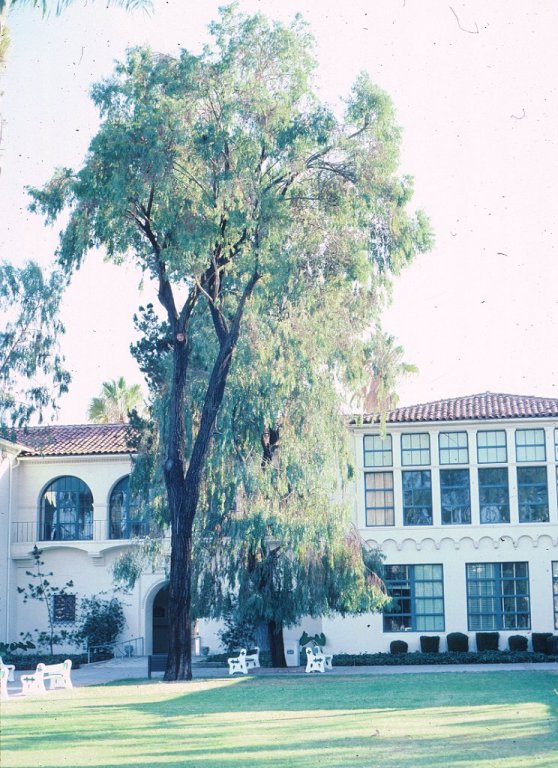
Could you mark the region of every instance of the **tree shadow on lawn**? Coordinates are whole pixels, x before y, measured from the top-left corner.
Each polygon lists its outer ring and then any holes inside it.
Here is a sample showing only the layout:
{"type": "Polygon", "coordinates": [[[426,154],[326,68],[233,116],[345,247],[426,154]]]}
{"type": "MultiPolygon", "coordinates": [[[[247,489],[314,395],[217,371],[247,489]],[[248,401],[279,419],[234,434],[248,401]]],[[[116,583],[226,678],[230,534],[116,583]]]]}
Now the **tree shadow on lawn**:
{"type": "MultiPolygon", "coordinates": [[[[557,695],[558,677],[540,672],[515,674],[493,673],[388,676],[384,677],[242,678],[171,684],[160,683],[139,685],[136,699],[129,685],[79,689],[82,697],[68,696],[65,713],[59,712],[45,725],[48,709],[43,705],[37,714],[14,713],[14,728],[4,734],[4,748],[22,750],[46,758],[48,762],[28,762],[37,766],[57,766],[55,754],[63,749],[103,749],[109,759],[119,759],[113,764],[105,760],[96,764],[105,768],[148,766],[171,768],[197,765],[206,768],[267,768],[271,764],[296,768],[362,768],[364,761],[382,768],[468,766],[485,765],[555,767],[558,763],[557,695]],[[92,695],[107,693],[107,702],[90,704],[92,695]],[[113,688],[120,688],[120,699],[109,701],[113,688]]],[[[90,753],[85,763],[75,763],[75,768],[93,765],[90,753]]],[[[71,755],[65,751],[64,767],[70,768],[71,755]]],[[[63,708],[63,697],[56,702],[63,708]]]]}

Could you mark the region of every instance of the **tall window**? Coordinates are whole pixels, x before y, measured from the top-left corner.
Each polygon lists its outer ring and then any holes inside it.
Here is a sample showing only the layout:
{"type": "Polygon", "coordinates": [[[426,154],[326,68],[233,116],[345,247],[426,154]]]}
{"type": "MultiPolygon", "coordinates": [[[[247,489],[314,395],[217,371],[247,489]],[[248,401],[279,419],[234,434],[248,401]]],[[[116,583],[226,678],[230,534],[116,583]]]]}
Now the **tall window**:
{"type": "Polygon", "coordinates": [[[511,562],[509,563],[479,563],[467,564],[467,585],[468,627],[470,631],[530,629],[529,571],[527,562],[511,562]]]}
{"type": "Polygon", "coordinates": [[[467,464],[469,460],[468,455],[468,438],[466,432],[443,432],[439,434],[439,457],[441,465],[456,464],[467,464]]]}
{"type": "Polygon", "coordinates": [[[40,535],[42,540],[85,540],[93,538],[93,498],[90,490],[86,484],[77,477],[69,476],[63,476],[52,482],[46,489],[41,498],[41,516],[40,535]]]}
{"type": "Polygon", "coordinates": [[[554,628],[558,630],[558,561],[552,561],[552,579],[553,593],[554,615],[554,628]]]}
{"type": "Polygon", "coordinates": [[[366,526],[390,526],[394,525],[394,502],[393,479],[393,472],[373,472],[369,473],[365,473],[365,490],[366,526]]]}
{"type": "Polygon", "coordinates": [[[554,429],[554,435],[555,455],[555,460],[558,461],[558,429],[554,429]]]}
{"type": "Polygon", "coordinates": [[[545,433],[543,429],[524,429],[520,430],[516,430],[515,436],[516,440],[516,458],[517,462],[523,462],[546,461],[545,433]]]}
{"type": "Polygon", "coordinates": [[[431,474],[430,470],[412,470],[402,472],[403,496],[403,511],[404,525],[432,525],[432,501],[431,474]]]}
{"type": "Polygon", "coordinates": [[[119,539],[130,538],[134,536],[142,536],[148,533],[148,524],[142,517],[137,504],[130,495],[129,488],[129,476],[121,479],[114,487],[111,493],[109,505],[110,533],[110,539],[119,539]]]}
{"type": "Polygon", "coordinates": [[[518,500],[519,508],[519,522],[549,522],[549,509],[546,466],[536,466],[534,467],[517,467],[518,500]]]}
{"type": "Polygon", "coordinates": [[[442,514],[442,524],[469,524],[471,520],[470,483],[468,469],[446,469],[440,471],[441,508],[442,514]]]}
{"type": "Polygon", "coordinates": [[[478,463],[503,463],[507,462],[506,433],[502,430],[494,431],[477,431],[477,449],[478,463]]]}
{"type": "Polygon", "coordinates": [[[395,600],[392,609],[384,611],[383,626],[384,632],[415,631],[444,631],[444,611],[443,566],[438,564],[431,565],[393,565],[385,567],[385,583],[389,594],[395,600]]]}
{"type": "Polygon", "coordinates": [[[379,435],[364,435],[364,467],[389,467],[393,465],[392,450],[392,439],[391,435],[386,435],[384,439],[379,435]]]}
{"type": "Polygon", "coordinates": [[[53,623],[68,623],[75,622],[76,618],[76,596],[72,594],[57,594],[53,596],[53,623]]]}
{"type": "Polygon", "coordinates": [[[416,434],[402,434],[401,439],[402,465],[406,466],[426,466],[430,465],[430,438],[428,433],[418,433],[416,434]]]}
{"type": "Polygon", "coordinates": [[[480,522],[488,524],[493,523],[509,523],[510,517],[508,476],[508,468],[478,468],[479,492],[480,514],[480,522]]]}

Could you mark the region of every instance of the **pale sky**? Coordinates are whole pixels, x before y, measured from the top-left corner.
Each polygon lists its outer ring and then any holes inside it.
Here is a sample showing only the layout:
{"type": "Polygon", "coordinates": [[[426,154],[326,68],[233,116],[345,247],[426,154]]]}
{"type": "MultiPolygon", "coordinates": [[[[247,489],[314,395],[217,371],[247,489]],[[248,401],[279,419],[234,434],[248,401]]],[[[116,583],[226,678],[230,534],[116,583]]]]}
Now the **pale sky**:
{"type": "MultiPolygon", "coordinates": [[[[558,397],[556,339],[558,324],[558,263],[556,258],[558,151],[556,128],[558,121],[558,6],[554,0],[472,0],[447,4],[433,0],[353,0],[344,10],[340,1],[242,0],[239,7],[287,20],[300,10],[317,38],[320,88],[323,98],[332,103],[347,93],[358,71],[365,70],[391,95],[403,133],[402,171],[415,176],[415,204],[430,216],[437,240],[432,253],[420,257],[396,279],[392,303],[383,323],[405,349],[406,360],[417,365],[421,372],[402,383],[399,390],[401,405],[489,390],[558,397]]],[[[103,2],[77,4],[58,18],[43,19],[32,9],[11,14],[11,40],[7,72],[2,78],[4,124],[0,176],[0,257],[20,261],[31,257],[47,264],[56,246],[56,232],[44,228],[40,219],[26,212],[25,184],[43,184],[57,165],[79,166],[98,121],[87,93],[92,83],[108,75],[127,47],[146,42],[159,51],[175,52],[180,45],[197,52],[206,39],[206,24],[215,17],[222,0],[155,0],[152,16],[104,8],[103,2]]],[[[84,421],[87,404],[104,380],[124,375],[130,382],[142,380],[128,349],[136,306],[156,299],[147,289],[140,293],[134,271],[99,264],[99,256],[93,253],[67,296],[64,311],[67,332],[63,347],[75,382],[62,403],[60,422],[84,421]]]]}

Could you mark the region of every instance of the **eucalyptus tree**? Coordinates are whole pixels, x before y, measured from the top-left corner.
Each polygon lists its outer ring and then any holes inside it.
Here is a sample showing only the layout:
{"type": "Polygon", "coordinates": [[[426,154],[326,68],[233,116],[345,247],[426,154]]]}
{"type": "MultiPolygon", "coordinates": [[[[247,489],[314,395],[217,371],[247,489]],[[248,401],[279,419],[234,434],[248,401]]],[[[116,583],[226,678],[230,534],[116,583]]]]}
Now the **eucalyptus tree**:
{"type": "Polygon", "coordinates": [[[56,399],[67,390],[70,378],[65,368],[59,345],[60,337],[64,329],[59,317],[59,310],[65,278],[61,272],[55,271],[47,279],[39,266],[34,262],[27,262],[20,268],[2,261],[0,265],[0,431],[5,432],[12,427],[21,427],[34,415],[40,419],[47,408],[55,408],[56,399]]]}
{"type": "MultiPolygon", "coordinates": [[[[244,16],[230,5],[210,28],[214,42],[197,55],[183,50],[176,57],[156,54],[145,48],[132,50],[110,78],[94,87],[92,93],[102,121],[81,170],[58,169],[44,188],[31,190],[34,208],[52,222],[67,208],[68,221],[61,235],[57,261],[68,274],[79,267],[90,248],[103,245],[110,260],[134,259],[152,280],[165,320],[171,359],[162,467],[171,523],[170,601],[170,645],[166,679],[191,677],[189,620],[192,571],[192,537],[212,439],[236,347],[251,331],[242,321],[247,310],[261,317],[277,315],[289,301],[302,297],[308,318],[316,307],[331,307],[323,333],[336,337],[337,310],[351,317],[355,338],[368,325],[389,277],[431,241],[424,216],[406,212],[412,193],[411,179],[397,177],[399,133],[389,98],[361,74],[345,102],[342,116],[318,100],[312,38],[300,17],[287,26],[270,22],[260,15],[244,16]],[[199,414],[193,410],[186,393],[194,378],[203,403],[199,414]],[[208,370],[198,370],[195,365],[200,345],[213,354],[208,370]]],[[[158,344],[147,329],[144,343],[158,344]]]]}

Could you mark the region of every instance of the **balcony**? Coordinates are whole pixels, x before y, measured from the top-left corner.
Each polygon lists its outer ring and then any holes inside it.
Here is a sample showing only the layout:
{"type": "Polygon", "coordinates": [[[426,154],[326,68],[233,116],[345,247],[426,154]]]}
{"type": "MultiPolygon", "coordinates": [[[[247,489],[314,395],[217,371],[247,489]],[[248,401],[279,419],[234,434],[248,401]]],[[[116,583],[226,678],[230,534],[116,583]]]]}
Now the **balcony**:
{"type": "Polygon", "coordinates": [[[101,520],[85,523],[81,522],[71,523],[46,523],[39,525],[36,520],[12,522],[11,537],[11,544],[32,544],[89,541],[99,542],[128,540],[139,537],[145,537],[154,531],[153,525],[148,521],[130,521],[124,526],[110,526],[107,520],[101,520]]]}

